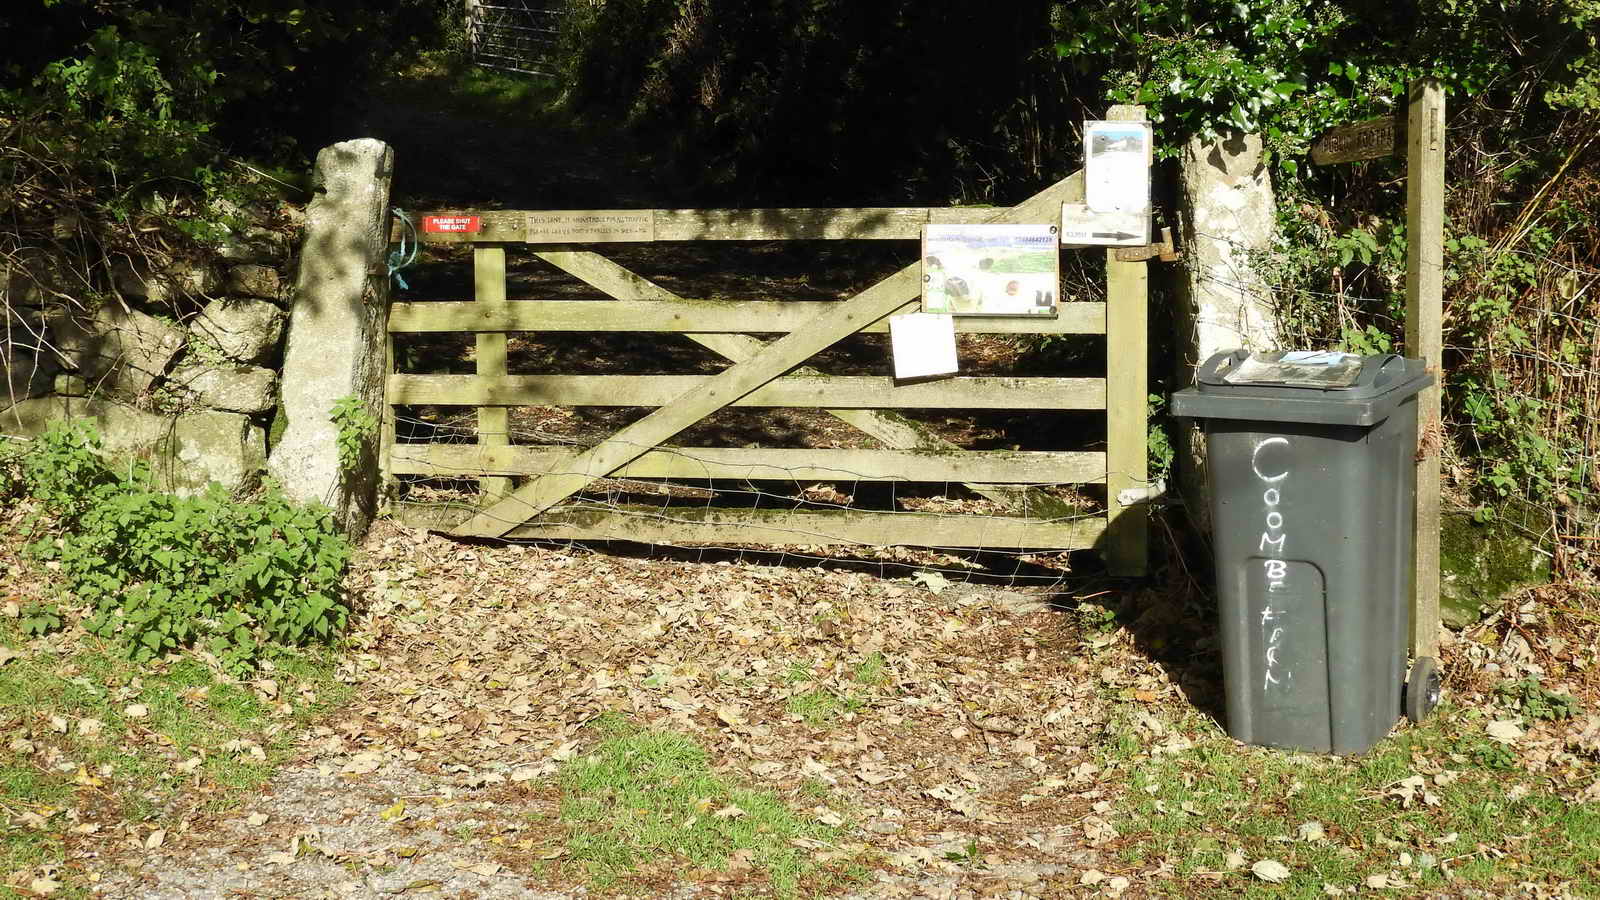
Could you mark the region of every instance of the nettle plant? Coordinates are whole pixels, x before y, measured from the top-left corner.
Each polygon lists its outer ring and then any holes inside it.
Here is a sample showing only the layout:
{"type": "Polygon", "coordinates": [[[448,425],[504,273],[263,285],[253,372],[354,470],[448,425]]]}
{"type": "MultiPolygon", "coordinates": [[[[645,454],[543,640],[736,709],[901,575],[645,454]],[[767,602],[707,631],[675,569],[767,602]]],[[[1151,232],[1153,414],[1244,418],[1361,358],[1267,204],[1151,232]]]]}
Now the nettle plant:
{"type": "Polygon", "coordinates": [[[347,396],[339,399],[329,411],[330,419],[336,427],[336,441],[340,470],[343,476],[347,478],[355,472],[360,460],[365,444],[376,432],[379,424],[377,418],[367,411],[358,398],[347,396]]]}
{"type": "Polygon", "coordinates": [[[137,463],[115,473],[98,458],[100,442],[92,429],[80,423],[58,423],[32,446],[23,464],[24,487],[55,516],[61,532],[43,537],[28,548],[36,557],[57,562],[81,604],[93,609],[84,627],[118,644],[132,660],[145,661],[181,648],[198,647],[211,652],[231,673],[249,673],[274,646],[296,646],[329,641],[345,626],[349,612],[339,585],[352,551],[323,507],[294,505],[271,485],[256,500],[240,501],[215,484],[204,496],[181,497],[153,489],[147,467],[137,463]]]}

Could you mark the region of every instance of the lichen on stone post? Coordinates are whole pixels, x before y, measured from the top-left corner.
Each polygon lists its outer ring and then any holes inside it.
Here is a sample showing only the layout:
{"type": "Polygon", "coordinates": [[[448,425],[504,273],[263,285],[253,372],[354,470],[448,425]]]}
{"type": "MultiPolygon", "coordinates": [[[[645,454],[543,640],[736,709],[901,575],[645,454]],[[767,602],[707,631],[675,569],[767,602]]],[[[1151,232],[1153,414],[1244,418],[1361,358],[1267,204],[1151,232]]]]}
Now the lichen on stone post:
{"type": "Polygon", "coordinates": [[[329,505],[339,526],[353,537],[362,534],[375,516],[379,483],[377,436],[370,437],[355,468],[347,472],[340,465],[336,427],[329,412],[338,399],[352,397],[377,419],[383,414],[389,285],[385,261],[388,245],[389,199],[393,168],[393,149],[376,139],[359,139],[328,146],[318,153],[314,176],[318,191],[307,210],[303,247],[290,313],[281,387],[281,416],[287,423],[271,451],[267,470],[291,498],[304,502],[317,501],[329,505]]]}
{"type": "MultiPolygon", "coordinates": [[[[1270,287],[1252,264],[1251,254],[1269,249],[1276,229],[1276,206],[1260,135],[1233,133],[1214,138],[1194,138],[1183,148],[1180,161],[1184,262],[1176,339],[1178,358],[1177,383],[1190,384],[1197,368],[1218,351],[1233,349],[1267,350],[1277,348],[1281,333],[1270,287]]],[[[1195,425],[1187,425],[1178,432],[1179,483],[1194,520],[1204,524],[1210,520],[1203,444],[1195,425]]]]}

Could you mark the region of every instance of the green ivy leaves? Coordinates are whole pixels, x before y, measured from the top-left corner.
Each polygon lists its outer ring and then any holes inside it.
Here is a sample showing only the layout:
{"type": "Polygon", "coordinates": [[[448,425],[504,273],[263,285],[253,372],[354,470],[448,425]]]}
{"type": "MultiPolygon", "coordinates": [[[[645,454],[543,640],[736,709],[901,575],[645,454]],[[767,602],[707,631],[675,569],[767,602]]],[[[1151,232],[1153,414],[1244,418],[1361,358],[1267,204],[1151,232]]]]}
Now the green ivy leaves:
{"type": "Polygon", "coordinates": [[[1082,74],[1101,74],[1108,100],[1144,104],[1162,132],[1157,144],[1171,154],[1189,136],[1215,137],[1228,130],[1264,133],[1277,152],[1297,156],[1310,139],[1329,128],[1376,114],[1382,104],[1403,98],[1409,81],[1426,74],[1439,78],[1452,95],[1473,95],[1519,72],[1551,108],[1600,109],[1600,48],[1594,37],[1600,13],[1597,0],[1561,0],[1535,8],[1470,0],[1451,0],[1375,16],[1370,9],[1338,0],[1271,0],[1246,4],[1217,0],[1102,0],[1058,6],[1056,54],[1082,74]]]}
{"type": "Polygon", "coordinates": [[[1267,4],[1224,3],[1213,0],[1107,0],[1103,3],[1074,5],[1061,22],[1064,38],[1055,49],[1081,71],[1103,70],[1111,101],[1147,105],[1151,119],[1165,127],[1167,153],[1175,152],[1182,139],[1194,135],[1214,136],[1229,129],[1255,133],[1270,125],[1282,131],[1286,116],[1275,112],[1306,91],[1313,80],[1312,66],[1326,56],[1326,45],[1337,37],[1346,20],[1335,6],[1321,2],[1285,0],[1267,4]]]}

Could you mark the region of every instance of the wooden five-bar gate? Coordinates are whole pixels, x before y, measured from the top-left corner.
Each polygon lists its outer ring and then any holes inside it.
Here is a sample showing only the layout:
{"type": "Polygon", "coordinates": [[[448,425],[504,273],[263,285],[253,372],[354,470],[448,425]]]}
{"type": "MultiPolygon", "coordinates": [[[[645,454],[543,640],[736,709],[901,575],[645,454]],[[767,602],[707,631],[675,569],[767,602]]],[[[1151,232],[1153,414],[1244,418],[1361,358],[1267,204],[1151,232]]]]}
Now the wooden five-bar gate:
{"type": "Polygon", "coordinates": [[[476,502],[449,507],[396,503],[400,518],[462,536],[728,544],[855,544],[952,548],[1100,549],[1114,573],[1141,574],[1146,566],[1147,263],[1107,253],[1107,302],[1063,302],[1056,317],[957,316],[958,332],[1104,335],[1107,345],[1105,377],[958,377],[923,383],[896,383],[891,377],[827,376],[803,367],[809,359],[852,333],[885,331],[889,315],[916,310],[922,287],[920,259],[845,301],[699,300],[682,297],[587,248],[603,241],[917,240],[924,224],[1046,223],[1059,221],[1062,203],[1083,200],[1080,172],[1012,208],[498,211],[456,214],[455,231],[423,233],[423,241],[473,243],[476,297],[470,301],[395,302],[388,317],[390,334],[468,332],[476,334],[475,374],[389,374],[388,408],[437,405],[477,407],[477,443],[396,443],[391,419],[382,451],[386,475],[479,480],[476,502]],[[604,478],[638,481],[815,481],[959,483],[1015,514],[966,516],[897,510],[623,506],[573,502],[604,478]],[[508,332],[646,332],[682,334],[730,362],[715,375],[508,375],[505,362],[508,332]],[[966,451],[891,409],[1104,410],[1106,425],[1104,451],[966,451]],[[877,449],[677,448],[666,443],[685,429],[728,406],[820,408],[874,439],[877,449]],[[508,408],[529,406],[651,406],[655,410],[591,446],[521,445],[509,442],[508,408]],[[512,300],[507,297],[506,245],[527,243],[534,254],[612,298],[597,300],[512,300]],[[1028,502],[1033,488],[1062,484],[1105,484],[1104,511],[1088,513],[1028,502]]]}

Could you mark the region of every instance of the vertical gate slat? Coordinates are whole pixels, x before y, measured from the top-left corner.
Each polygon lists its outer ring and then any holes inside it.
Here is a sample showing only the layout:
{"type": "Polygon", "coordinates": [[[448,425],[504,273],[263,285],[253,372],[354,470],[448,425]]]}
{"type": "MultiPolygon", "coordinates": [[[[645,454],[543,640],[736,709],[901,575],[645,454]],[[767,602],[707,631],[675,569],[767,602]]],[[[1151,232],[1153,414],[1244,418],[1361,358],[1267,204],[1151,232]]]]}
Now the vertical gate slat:
{"type": "MultiPolygon", "coordinates": [[[[1144,502],[1123,503],[1119,494],[1126,490],[1143,491],[1148,485],[1148,262],[1118,261],[1113,248],[1106,250],[1107,294],[1107,525],[1103,555],[1109,570],[1116,575],[1144,575],[1148,565],[1149,505],[1144,502]]],[[[1107,120],[1144,121],[1146,112],[1141,106],[1115,106],[1107,113],[1107,120]]]]}
{"type": "MultiPolygon", "coordinates": [[[[502,246],[474,248],[474,284],[475,302],[488,307],[503,307],[507,301],[505,250],[502,246]]],[[[507,336],[503,333],[477,333],[475,355],[476,374],[481,375],[507,375],[507,336]]],[[[478,443],[482,445],[509,445],[509,410],[504,407],[479,407],[477,414],[478,443]]],[[[491,505],[511,490],[512,482],[508,477],[488,476],[479,479],[481,503],[491,505]]]]}

